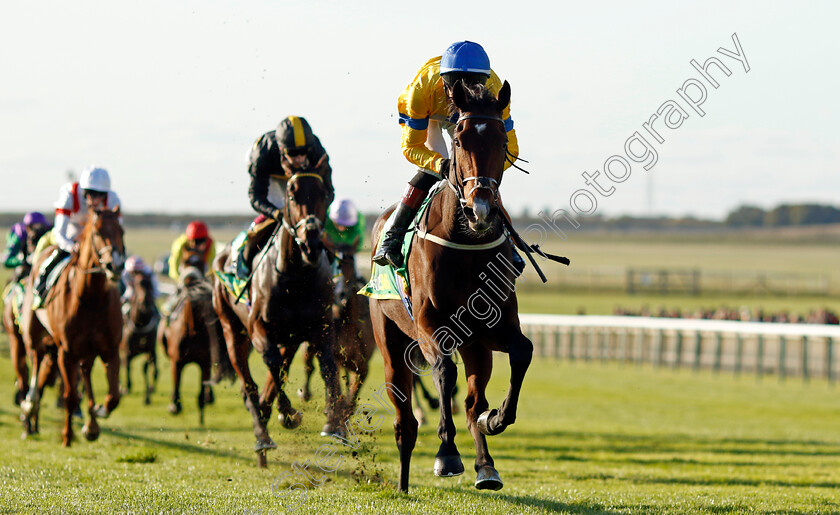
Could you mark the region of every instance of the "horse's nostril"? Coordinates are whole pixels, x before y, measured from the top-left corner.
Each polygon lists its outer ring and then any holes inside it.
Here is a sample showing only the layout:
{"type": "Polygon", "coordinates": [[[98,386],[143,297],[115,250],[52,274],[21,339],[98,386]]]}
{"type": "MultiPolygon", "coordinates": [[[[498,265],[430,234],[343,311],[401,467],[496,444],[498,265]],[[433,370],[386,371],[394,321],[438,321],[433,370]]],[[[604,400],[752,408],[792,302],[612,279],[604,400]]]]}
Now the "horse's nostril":
{"type": "Polygon", "coordinates": [[[465,206],[463,209],[465,216],[471,221],[475,220],[475,214],[473,208],[469,207],[470,206],[465,206]]]}

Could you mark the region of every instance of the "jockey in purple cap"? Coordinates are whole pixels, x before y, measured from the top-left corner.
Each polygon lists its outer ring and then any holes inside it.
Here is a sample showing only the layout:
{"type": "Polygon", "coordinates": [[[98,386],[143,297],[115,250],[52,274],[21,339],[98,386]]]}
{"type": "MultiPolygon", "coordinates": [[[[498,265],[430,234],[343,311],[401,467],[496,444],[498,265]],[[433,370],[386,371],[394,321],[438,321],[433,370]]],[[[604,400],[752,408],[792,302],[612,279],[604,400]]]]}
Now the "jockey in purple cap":
{"type": "Polygon", "coordinates": [[[351,249],[354,253],[361,250],[364,239],[365,222],[364,217],[349,197],[336,200],[328,209],[324,230],[325,245],[334,253],[345,248],[351,249]]]}
{"type": "Polygon", "coordinates": [[[22,222],[15,224],[7,237],[6,250],[4,257],[4,267],[16,269],[13,280],[19,280],[29,272],[33,255],[40,239],[51,227],[44,215],[38,212],[28,212],[24,217],[22,222]]]}

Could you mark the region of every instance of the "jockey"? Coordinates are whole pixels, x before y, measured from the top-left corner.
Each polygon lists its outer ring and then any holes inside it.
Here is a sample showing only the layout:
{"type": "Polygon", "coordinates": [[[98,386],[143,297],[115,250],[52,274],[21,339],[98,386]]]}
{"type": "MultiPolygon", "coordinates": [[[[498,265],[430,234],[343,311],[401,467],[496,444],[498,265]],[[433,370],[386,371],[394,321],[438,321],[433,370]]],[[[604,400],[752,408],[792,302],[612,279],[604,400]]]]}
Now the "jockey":
{"type": "Polygon", "coordinates": [[[55,225],[48,238],[42,238],[35,253],[38,253],[50,244],[58,244],[58,249],[44,261],[34,287],[39,296],[43,298],[47,277],[57,264],[70,254],[78,249],[77,239],[87,221],[89,210],[113,209],[120,206],[120,200],[116,193],[111,190],[111,181],[108,171],[102,167],[89,166],[82,172],[79,182],[67,182],[60,190],[59,199],[55,204],[56,210],[55,225]]]}
{"type": "MultiPolygon", "coordinates": [[[[281,221],[286,198],[286,183],[291,175],[317,164],[321,158],[327,155],[317,136],[313,133],[309,124],[303,117],[289,116],[280,122],[276,130],[268,132],[259,137],[252,147],[249,162],[249,174],[251,178],[249,196],[252,207],[260,214],[251,226],[243,253],[243,258],[249,270],[254,256],[263,247],[274,230],[275,222],[281,221]]],[[[323,177],[327,195],[328,207],[335,196],[331,178],[332,171],[327,159],[326,169],[323,177]]]]}
{"type": "Polygon", "coordinates": [[[137,255],[133,255],[127,259],[124,270],[121,277],[126,290],[121,297],[122,302],[128,302],[134,297],[134,276],[141,275],[149,277],[151,281],[153,298],[157,298],[160,294],[158,289],[157,280],[151,268],[137,255]]]}
{"type": "Polygon", "coordinates": [[[180,236],[173,242],[169,259],[169,277],[178,284],[184,263],[185,264],[191,256],[197,256],[204,264],[204,273],[208,275],[211,271],[211,266],[216,253],[214,242],[210,236],[207,226],[201,221],[196,220],[189,223],[184,234],[180,236]]]}
{"type": "Polygon", "coordinates": [[[26,234],[26,228],[23,222],[18,222],[13,225],[7,237],[6,248],[4,255],[4,264],[5,268],[15,268],[23,264],[26,260],[25,252],[26,234]]]}
{"type": "MultiPolygon", "coordinates": [[[[372,258],[373,262],[382,265],[390,264],[398,269],[404,265],[401,253],[402,238],[432,186],[447,175],[450,162],[446,143],[441,135],[444,129],[451,138],[457,118],[451,117],[449,100],[453,85],[460,80],[466,85],[484,84],[495,96],[504,84],[490,67],[489,58],[481,45],[467,40],[451,44],[441,57],[434,57],[423,65],[398,99],[399,122],[402,126],[402,151],[406,158],[420,169],[411,180],[391,218],[393,222],[377,252],[372,258]]],[[[514,157],[506,161],[505,169],[509,168],[511,159],[518,155],[518,143],[507,105],[502,115],[508,138],[507,152],[514,157]]],[[[514,250],[514,257],[521,259],[514,250]]]]}
{"type": "Polygon", "coordinates": [[[4,266],[8,268],[23,267],[15,275],[21,275],[28,273],[28,269],[31,265],[31,259],[40,238],[52,227],[41,212],[30,212],[25,214],[23,221],[14,225],[7,238],[4,266]]]}
{"type": "Polygon", "coordinates": [[[324,229],[324,244],[334,254],[348,248],[352,249],[353,253],[359,252],[362,248],[364,237],[365,224],[364,217],[350,198],[341,198],[327,210],[327,218],[324,229]]]}

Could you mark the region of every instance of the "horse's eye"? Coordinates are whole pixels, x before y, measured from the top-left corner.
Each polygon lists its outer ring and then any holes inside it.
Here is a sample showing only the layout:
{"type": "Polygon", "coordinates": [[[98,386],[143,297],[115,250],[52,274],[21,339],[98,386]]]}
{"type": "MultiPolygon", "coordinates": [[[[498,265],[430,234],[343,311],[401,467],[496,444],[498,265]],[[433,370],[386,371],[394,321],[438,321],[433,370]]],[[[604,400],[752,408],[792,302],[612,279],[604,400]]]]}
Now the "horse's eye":
{"type": "Polygon", "coordinates": [[[461,147],[461,143],[459,139],[455,137],[453,141],[455,146],[459,148],[461,147]]]}

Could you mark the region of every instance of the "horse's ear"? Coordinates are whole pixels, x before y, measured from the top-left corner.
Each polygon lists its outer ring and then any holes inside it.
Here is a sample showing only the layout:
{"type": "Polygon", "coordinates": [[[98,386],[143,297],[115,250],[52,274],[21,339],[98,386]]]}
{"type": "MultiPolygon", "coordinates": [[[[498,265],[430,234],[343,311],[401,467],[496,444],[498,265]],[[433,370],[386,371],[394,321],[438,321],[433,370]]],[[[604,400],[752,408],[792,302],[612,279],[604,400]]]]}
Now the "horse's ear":
{"type": "Polygon", "coordinates": [[[458,79],[452,87],[452,97],[454,105],[461,111],[467,111],[468,109],[466,94],[462,81],[458,79]]]}
{"type": "Polygon", "coordinates": [[[320,172],[324,172],[328,164],[329,158],[327,154],[325,153],[319,160],[316,165],[315,169],[320,172]]]}
{"type": "Polygon", "coordinates": [[[112,209],[112,211],[118,216],[122,215],[121,214],[121,210],[119,204],[112,209]]]}
{"type": "Polygon", "coordinates": [[[502,87],[499,92],[497,96],[497,104],[500,111],[504,110],[510,103],[510,98],[511,92],[509,83],[505,80],[502,87]]]}

